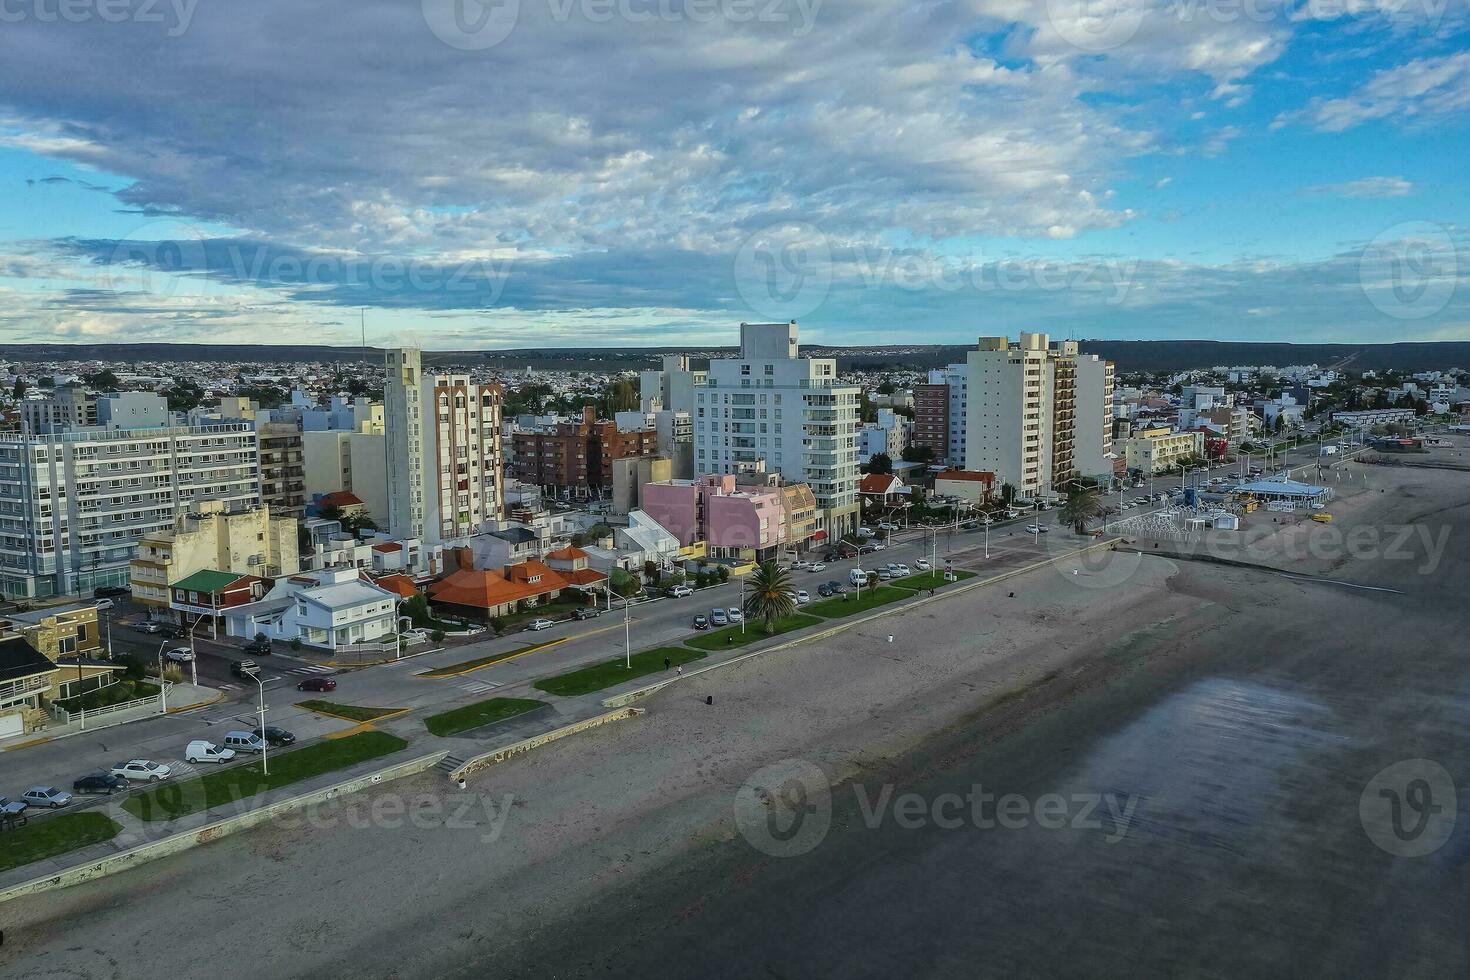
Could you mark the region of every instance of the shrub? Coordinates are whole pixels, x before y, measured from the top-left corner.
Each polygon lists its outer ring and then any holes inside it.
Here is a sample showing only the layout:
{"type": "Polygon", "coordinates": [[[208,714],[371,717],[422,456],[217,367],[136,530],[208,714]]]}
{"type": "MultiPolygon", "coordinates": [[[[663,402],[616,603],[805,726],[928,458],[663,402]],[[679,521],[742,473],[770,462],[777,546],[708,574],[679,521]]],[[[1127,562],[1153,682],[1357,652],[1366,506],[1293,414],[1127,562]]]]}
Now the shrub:
{"type": "Polygon", "coordinates": [[[444,640],[446,635],[443,630],[436,629],[431,632],[430,636],[432,641],[436,643],[442,643],[444,640]]]}
{"type": "Polygon", "coordinates": [[[301,650],[302,645],[299,637],[293,637],[290,642],[290,648],[293,652],[301,650]]]}
{"type": "Polygon", "coordinates": [[[135,681],[141,680],[145,675],[145,665],[139,658],[130,656],[126,661],[126,665],[124,673],[124,679],[135,681]]]}
{"type": "Polygon", "coordinates": [[[163,679],[170,683],[177,684],[183,682],[183,673],[180,667],[174,666],[166,667],[163,674],[163,679]]]}
{"type": "Polygon", "coordinates": [[[489,624],[494,633],[498,636],[503,635],[509,625],[503,616],[496,616],[491,618],[489,624]]]}
{"type": "Polygon", "coordinates": [[[731,574],[729,569],[727,566],[721,565],[718,569],[717,574],[719,582],[723,584],[728,582],[731,574]]]}

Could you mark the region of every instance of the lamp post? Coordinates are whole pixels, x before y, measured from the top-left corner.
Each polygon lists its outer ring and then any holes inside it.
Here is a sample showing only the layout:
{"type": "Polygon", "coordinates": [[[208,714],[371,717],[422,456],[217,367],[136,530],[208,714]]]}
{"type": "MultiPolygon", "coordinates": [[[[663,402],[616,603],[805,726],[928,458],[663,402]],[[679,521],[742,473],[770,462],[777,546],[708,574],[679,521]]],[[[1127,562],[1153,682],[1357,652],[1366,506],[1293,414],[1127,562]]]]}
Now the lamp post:
{"type": "Polygon", "coordinates": [[[741,575],[740,580],[741,589],[740,610],[740,617],[741,635],[745,635],[745,628],[746,622],[745,609],[746,605],[745,600],[745,593],[746,575],[741,575]]]}
{"type": "Polygon", "coordinates": [[[631,651],[630,628],[629,597],[624,596],[625,628],[625,668],[631,670],[631,651]]]}
{"type": "Polygon", "coordinates": [[[262,774],[268,777],[267,742],[265,737],[266,729],[265,721],[267,709],[264,699],[264,688],[263,679],[260,671],[256,670],[252,675],[258,684],[260,701],[258,710],[262,747],[261,753],[262,757],[262,774]]]}
{"type": "Polygon", "coordinates": [[[167,714],[166,697],[166,681],[164,677],[163,658],[163,652],[169,641],[166,640],[161,643],[156,655],[157,656],[159,681],[161,704],[161,713],[167,714]]]}

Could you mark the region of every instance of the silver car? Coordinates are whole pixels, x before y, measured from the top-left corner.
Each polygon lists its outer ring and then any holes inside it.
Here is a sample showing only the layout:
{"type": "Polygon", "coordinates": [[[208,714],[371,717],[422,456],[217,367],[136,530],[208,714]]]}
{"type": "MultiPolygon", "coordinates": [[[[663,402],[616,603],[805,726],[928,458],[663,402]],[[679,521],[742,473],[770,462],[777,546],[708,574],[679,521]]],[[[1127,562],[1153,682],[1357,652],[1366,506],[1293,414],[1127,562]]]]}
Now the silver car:
{"type": "Polygon", "coordinates": [[[72,794],[54,787],[33,787],[22,794],[22,798],[28,805],[54,809],[69,805],[73,799],[72,794]]]}

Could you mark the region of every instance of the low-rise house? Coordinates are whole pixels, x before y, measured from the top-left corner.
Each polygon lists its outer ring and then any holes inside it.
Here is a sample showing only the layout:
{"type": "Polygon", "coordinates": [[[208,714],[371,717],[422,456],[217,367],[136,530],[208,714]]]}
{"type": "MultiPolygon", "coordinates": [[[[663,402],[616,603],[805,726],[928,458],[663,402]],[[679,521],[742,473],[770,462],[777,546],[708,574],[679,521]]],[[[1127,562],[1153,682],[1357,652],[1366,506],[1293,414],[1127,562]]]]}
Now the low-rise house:
{"type": "Polygon", "coordinates": [[[49,719],[43,705],[43,698],[52,687],[54,678],[60,668],[19,634],[0,635],[0,739],[15,737],[44,729],[49,719]]]}
{"type": "Polygon", "coordinates": [[[696,481],[677,480],[646,485],[643,492],[644,512],[674,537],[681,547],[703,540],[711,557],[729,557],[757,560],[772,559],[788,539],[781,490],[768,487],[739,487],[735,475],[705,475],[696,481]]]}
{"type": "Polygon", "coordinates": [[[586,553],[561,559],[562,563],[581,564],[580,572],[591,573],[572,577],[587,580],[587,584],[580,585],[542,561],[533,559],[496,570],[476,568],[469,555],[463,555],[461,568],[428,588],[429,600],[437,607],[448,607],[457,613],[470,618],[487,619],[529,609],[556,599],[567,589],[576,587],[590,591],[605,577],[586,567],[586,553]]]}
{"type": "Polygon", "coordinates": [[[223,612],[228,635],[246,638],[259,633],[288,642],[296,639],[303,645],[333,651],[397,634],[399,593],[374,583],[355,567],[318,570],[280,579],[260,601],[229,607],[223,612]]]}
{"type": "Polygon", "coordinates": [[[894,506],[908,502],[907,488],[899,478],[891,474],[867,474],[861,480],[858,487],[859,494],[865,505],[881,507],[894,506]]]}
{"type": "Polygon", "coordinates": [[[979,471],[947,470],[935,475],[934,490],[935,496],[955,498],[973,506],[980,506],[990,502],[995,484],[995,473],[979,471]]]}
{"type": "Polygon", "coordinates": [[[97,608],[90,604],[74,605],[7,614],[5,619],[10,629],[24,636],[31,646],[61,669],[44,695],[44,701],[68,698],[115,683],[127,667],[121,660],[113,661],[104,640],[104,632],[99,623],[97,608]]]}
{"type": "Polygon", "coordinates": [[[202,635],[199,630],[207,628],[209,637],[218,637],[223,630],[225,613],[232,607],[242,606],[258,601],[265,596],[267,585],[266,581],[256,576],[209,569],[199,571],[171,585],[170,609],[177,618],[177,622],[196,635],[202,635]]]}

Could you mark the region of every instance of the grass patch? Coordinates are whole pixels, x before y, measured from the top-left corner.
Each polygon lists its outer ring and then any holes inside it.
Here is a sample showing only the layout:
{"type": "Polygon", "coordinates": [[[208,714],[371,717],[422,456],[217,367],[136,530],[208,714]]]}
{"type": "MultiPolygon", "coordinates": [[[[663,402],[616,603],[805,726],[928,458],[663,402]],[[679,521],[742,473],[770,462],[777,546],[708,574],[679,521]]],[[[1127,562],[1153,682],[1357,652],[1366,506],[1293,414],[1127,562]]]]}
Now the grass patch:
{"type": "Polygon", "coordinates": [[[322,700],[300,701],[297,706],[315,712],[358,722],[369,722],[385,716],[398,713],[407,709],[401,708],[371,707],[340,704],[322,700]]]}
{"type": "Polygon", "coordinates": [[[444,737],[486,726],[545,706],[546,702],[533,699],[505,698],[492,698],[424,718],[425,727],[434,735],[444,737]]]}
{"type": "Polygon", "coordinates": [[[407,746],[408,742],[384,732],[365,731],[339,739],[322,742],[303,748],[268,754],[269,776],[263,774],[260,762],[219,770],[194,779],[164,784],[128,798],[122,806],[144,821],[168,820],[244,799],[268,790],[288,785],[396,752],[407,746]]]}
{"type": "Polygon", "coordinates": [[[570,617],[576,609],[589,605],[584,599],[560,599],[541,604],[529,609],[507,615],[503,618],[509,630],[517,629],[538,618],[544,618],[556,621],[570,617]]]}
{"type": "MultiPolygon", "coordinates": [[[[739,647],[768,638],[762,623],[753,619],[746,623],[744,634],[738,625],[713,632],[699,634],[684,641],[690,646],[709,651],[739,647]]],[[[797,613],[775,623],[775,632],[769,636],[777,635],[821,624],[822,620],[814,616],[803,613],[797,613]]]]}
{"type": "Polygon", "coordinates": [[[910,597],[911,593],[885,585],[874,588],[864,588],[860,598],[854,590],[842,596],[813,603],[802,608],[809,613],[828,619],[835,619],[853,615],[910,597]]]}
{"type": "MultiPolygon", "coordinates": [[[[951,584],[944,581],[942,569],[937,571],[931,571],[913,575],[892,581],[888,584],[896,588],[914,591],[932,589],[939,589],[951,584]]],[[[962,570],[955,570],[951,573],[956,576],[958,581],[963,581],[975,577],[976,573],[962,570]]]]}
{"type": "Polygon", "coordinates": [[[663,670],[665,657],[669,660],[671,668],[704,658],[706,654],[682,648],[665,647],[638,652],[631,657],[632,670],[627,668],[624,657],[590,666],[536,682],[534,686],[538,689],[554,695],[568,697],[597,691],[663,670]]]}
{"type": "Polygon", "coordinates": [[[531,644],[507,651],[446,666],[419,673],[417,677],[440,678],[452,676],[478,669],[547,647],[564,641],[556,640],[542,643],[531,644]]]}
{"type": "Polygon", "coordinates": [[[0,850],[0,873],[40,860],[114,838],[123,828],[100,810],[70,813],[31,822],[27,826],[6,832],[0,838],[4,845],[0,850]]]}

